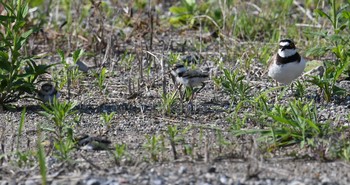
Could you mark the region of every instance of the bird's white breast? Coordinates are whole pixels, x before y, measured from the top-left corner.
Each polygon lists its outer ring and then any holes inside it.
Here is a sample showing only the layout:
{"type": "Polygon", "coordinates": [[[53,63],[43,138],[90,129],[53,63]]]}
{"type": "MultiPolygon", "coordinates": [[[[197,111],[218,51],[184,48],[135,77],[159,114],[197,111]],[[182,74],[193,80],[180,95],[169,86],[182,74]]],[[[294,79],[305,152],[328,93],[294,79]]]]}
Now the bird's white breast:
{"type": "Polygon", "coordinates": [[[276,62],[273,62],[273,63],[269,68],[268,76],[272,77],[274,79],[280,83],[287,84],[291,83],[293,80],[297,78],[301,75],[305,68],[306,62],[302,57],[300,61],[301,62],[293,62],[285,64],[279,65],[276,64],[276,62]]]}

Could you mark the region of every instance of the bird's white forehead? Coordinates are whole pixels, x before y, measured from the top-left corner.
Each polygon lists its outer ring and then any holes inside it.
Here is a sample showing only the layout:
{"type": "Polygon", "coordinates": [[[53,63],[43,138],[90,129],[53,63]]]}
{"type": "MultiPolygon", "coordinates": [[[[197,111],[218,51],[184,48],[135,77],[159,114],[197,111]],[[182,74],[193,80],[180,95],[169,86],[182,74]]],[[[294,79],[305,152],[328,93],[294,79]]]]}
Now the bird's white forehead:
{"type": "Polygon", "coordinates": [[[183,67],[176,68],[176,72],[179,73],[187,71],[186,67],[182,66],[183,67]]]}
{"type": "Polygon", "coordinates": [[[287,46],[291,44],[288,42],[280,42],[279,45],[282,46],[287,46]]]}

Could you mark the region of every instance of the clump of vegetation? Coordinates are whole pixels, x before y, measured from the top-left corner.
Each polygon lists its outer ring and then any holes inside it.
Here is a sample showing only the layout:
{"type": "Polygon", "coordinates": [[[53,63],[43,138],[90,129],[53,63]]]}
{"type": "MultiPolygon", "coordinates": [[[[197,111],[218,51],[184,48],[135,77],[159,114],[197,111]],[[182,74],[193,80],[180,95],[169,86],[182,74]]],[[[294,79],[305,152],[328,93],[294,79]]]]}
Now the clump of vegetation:
{"type": "Polygon", "coordinates": [[[26,30],[26,26],[28,10],[29,9],[28,4],[23,1],[1,1],[0,4],[5,9],[5,15],[1,15],[0,23],[1,27],[5,29],[0,30],[0,101],[0,105],[4,105],[9,103],[18,101],[19,99],[32,98],[36,93],[35,82],[39,75],[44,74],[51,65],[44,65],[46,64],[37,65],[34,56],[26,56],[23,51],[24,46],[26,45],[30,36],[33,32],[33,29],[26,30]]]}
{"type": "Polygon", "coordinates": [[[53,102],[47,105],[42,104],[42,108],[45,110],[40,113],[43,115],[50,121],[53,126],[42,127],[43,130],[48,131],[49,134],[53,135],[54,142],[53,144],[57,152],[57,156],[62,160],[69,161],[70,157],[70,153],[74,147],[74,130],[75,124],[74,120],[68,120],[69,116],[73,115],[77,112],[73,110],[77,103],[71,102],[67,102],[65,101],[61,102],[54,97],[53,102]]]}
{"type": "MultiPolygon", "coordinates": [[[[350,50],[349,41],[350,19],[349,2],[332,0],[322,2],[282,0],[271,1],[215,0],[204,1],[186,0],[161,4],[156,1],[138,0],[125,3],[118,1],[59,1],[55,2],[31,1],[32,6],[38,5],[40,20],[35,32],[27,26],[27,16],[30,9],[24,0],[0,1],[0,106],[36,95],[35,87],[38,76],[45,73],[52,65],[38,65],[25,46],[29,42],[53,60],[59,60],[63,67],[51,72],[54,80],[63,95],[61,100],[57,99],[42,105],[38,122],[34,128],[37,140],[34,153],[28,141],[28,150],[21,150],[23,136],[31,124],[24,124],[27,109],[23,109],[14,141],[15,152],[0,155],[0,163],[12,156],[19,169],[38,164],[43,185],[52,177],[48,157],[54,156],[57,161],[69,164],[82,154],[76,147],[74,136],[79,131],[94,135],[110,137],[115,148],[103,147],[88,154],[96,155],[107,154],[97,159],[110,167],[114,165],[121,166],[141,162],[162,163],[186,160],[212,162],[235,158],[249,159],[254,152],[268,159],[269,154],[297,156],[300,152],[316,160],[327,160],[342,159],[350,162],[350,148],[348,126],[350,116],[323,115],[322,110],[329,110],[329,103],[335,106],[346,103],[349,94],[348,89],[340,87],[340,81],[350,79],[350,50]],[[322,75],[313,75],[296,82],[296,96],[289,87],[274,86],[265,74],[268,60],[276,51],[277,41],[282,38],[290,38],[298,43],[300,55],[319,60],[325,70],[322,75]],[[176,114],[179,109],[183,110],[183,102],[190,100],[198,89],[186,88],[183,93],[168,77],[171,66],[182,62],[189,68],[196,68],[208,72],[211,78],[204,90],[196,94],[195,104],[199,106],[193,114],[176,114]],[[96,65],[83,75],[75,65],[84,57],[96,65]],[[188,53],[199,53],[199,60],[184,61],[188,53]],[[76,101],[64,101],[67,93],[69,100],[76,98],[82,101],[78,105],[76,101]],[[72,54],[72,63],[68,62],[67,54],[72,54]],[[56,28],[46,28],[46,23],[52,24],[56,28]],[[102,161],[109,158],[115,162],[110,163],[102,161]],[[57,10],[54,16],[49,13],[52,9],[57,10]],[[52,39],[49,35],[53,32],[57,35],[52,39]],[[99,132],[98,126],[102,126],[104,132],[99,132]],[[56,44],[63,50],[56,51],[56,44]],[[78,85],[79,92],[73,92],[78,85]],[[80,122],[80,114],[85,120],[80,122]],[[51,138],[46,146],[46,138],[51,138]],[[159,14],[168,11],[165,16],[159,14]],[[35,37],[31,43],[30,37],[35,37]]],[[[99,170],[104,169],[95,161],[82,157],[91,166],[99,170]]],[[[0,132],[0,143],[6,139],[0,132]]],[[[330,114],[338,114],[337,109],[330,114]]],[[[38,14],[31,14],[35,19],[38,14]]]]}
{"type": "Polygon", "coordinates": [[[327,11],[320,9],[316,9],[315,13],[319,16],[326,19],[330,23],[332,27],[332,31],[321,30],[312,34],[316,34],[321,37],[324,44],[320,46],[318,45],[309,49],[307,53],[309,55],[322,56],[331,54],[335,56],[335,60],[326,59],[324,62],[325,73],[321,76],[312,76],[312,79],[308,81],[318,86],[322,94],[323,99],[327,102],[331,101],[332,96],[336,95],[340,96],[348,94],[344,89],[340,88],[337,84],[338,81],[343,78],[350,78],[350,54],[349,50],[350,48],[348,42],[349,41],[348,30],[350,28],[349,24],[350,18],[348,8],[349,4],[342,5],[337,3],[337,1],[333,0],[330,3],[331,8],[327,11]]]}

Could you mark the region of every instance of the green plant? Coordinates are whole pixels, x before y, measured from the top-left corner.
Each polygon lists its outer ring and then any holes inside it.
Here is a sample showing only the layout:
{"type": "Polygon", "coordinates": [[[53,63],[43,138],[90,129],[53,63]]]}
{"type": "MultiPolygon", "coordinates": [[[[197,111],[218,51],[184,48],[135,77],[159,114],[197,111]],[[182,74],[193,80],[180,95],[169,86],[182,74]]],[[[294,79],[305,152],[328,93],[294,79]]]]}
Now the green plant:
{"type": "Polygon", "coordinates": [[[66,22],[67,26],[67,30],[71,31],[72,27],[73,20],[72,13],[72,3],[74,2],[67,0],[63,0],[61,1],[63,6],[62,7],[65,13],[67,24],[66,22]]]}
{"type": "Polygon", "coordinates": [[[33,154],[33,152],[29,150],[30,151],[24,151],[20,149],[20,142],[23,130],[25,119],[26,111],[26,107],[24,107],[21,114],[21,118],[19,124],[18,130],[17,133],[16,144],[16,148],[15,155],[17,160],[16,161],[19,166],[22,167],[29,164],[30,166],[33,162],[33,158],[32,160],[33,154]]]}
{"type": "Polygon", "coordinates": [[[170,67],[173,66],[178,63],[181,59],[180,54],[171,52],[169,55],[169,65],[170,67]]]}
{"type": "Polygon", "coordinates": [[[194,143],[187,143],[185,139],[189,134],[188,132],[192,129],[194,128],[191,126],[189,126],[185,128],[177,131],[181,132],[176,136],[175,134],[175,139],[174,137],[175,142],[181,144],[183,147],[183,151],[184,155],[191,155],[189,156],[193,157],[193,153],[194,143]]]}
{"type": "Polygon", "coordinates": [[[222,152],[222,148],[231,144],[223,135],[223,131],[219,129],[215,129],[216,140],[218,143],[219,150],[220,154],[222,152]]]}
{"type": "MultiPolygon", "coordinates": [[[[73,63],[74,64],[68,64],[66,60],[64,60],[65,68],[67,72],[67,77],[70,83],[75,84],[77,80],[78,81],[79,81],[81,77],[81,72],[79,70],[79,66],[78,68],[77,63],[79,60],[84,54],[84,50],[83,49],[79,49],[75,51],[74,51],[72,55],[73,63]]],[[[61,56],[62,59],[62,54],[60,54],[61,56]]]]}
{"type": "Polygon", "coordinates": [[[100,120],[101,120],[103,125],[106,126],[108,127],[106,128],[110,128],[110,125],[113,118],[115,114],[115,112],[111,112],[109,115],[107,112],[105,112],[101,115],[100,120]]]}
{"type": "Polygon", "coordinates": [[[199,88],[185,87],[185,90],[183,96],[183,100],[189,101],[194,94],[199,88]]]}
{"type": "Polygon", "coordinates": [[[20,149],[20,141],[22,137],[22,135],[25,119],[26,111],[26,107],[24,107],[21,114],[21,117],[18,128],[16,142],[16,150],[14,153],[16,158],[16,162],[19,167],[22,167],[26,165],[32,165],[33,161],[33,152],[29,150],[30,151],[24,151],[20,149]]]}
{"type": "Polygon", "coordinates": [[[21,138],[24,125],[26,111],[26,107],[24,107],[21,114],[21,118],[18,129],[17,136],[16,147],[18,148],[15,150],[19,151],[19,146],[20,148],[19,144],[20,138],[21,138]]]}
{"type": "Polygon", "coordinates": [[[246,126],[247,121],[249,120],[251,125],[259,125],[263,127],[266,120],[269,116],[268,115],[273,107],[274,106],[268,103],[269,98],[268,94],[276,90],[276,89],[280,89],[282,87],[277,87],[275,88],[271,88],[266,90],[262,92],[257,93],[256,96],[246,100],[238,102],[234,110],[231,114],[227,119],[228,122],[231,123],[230,129],[234,132],[239,131],[246,126]],[[249,109],[249,111],[245,110],[249,109]]]}
{"type": "Polygon", "coordinates": [[[68,160],[70,151],[73,149],[74,145],[73,128],[74,130],[74,122],[67,120],[70,115],[74,115],[76,111],[73,110],[76,105],[76,102],[67,102],[65,101],[61,102],[54,98],[52,102],[48,105],[42,104],[41,107],[45,110],[40,112],[40,113],[54,123],[54,128],[42,128],[45,130],[53,134],[54,134],[54,146],[57,151],[60,158],[64,160],[68,160]]]}
{"type": "Polygon", "coordinates": [[[188,24],[192,26],[194,24],[194,20],[196,19],[193,19],[198,10],[197,7],[198,6],[195,0],[182,0],[181,2],[181,6],[174,6],[169,9],[170,12],[174,14],[174,16],[170,18],[169,22],[173,25],[178,26],[182,25],[186,25],[188,24]]]}
{"type": "MultiPolygon", "coordinates": [[[[262,40],[276,42],[281,34],[280,29],[274,29],[274,25],[284,26],[291,30],[296,26],[292,24],[287,25],[285,24],[293,21],[289,16],[290,10],[293,4],[293,1],[289,0],[282,1],[269,1],[261,2],[256,5],[258,6],[253,6],[250,4],[243,4],[238,7],[237,13],[233,15],[229,22],[232,26],[232,33],[237,37],[244,40],[257,40],[261,41],[262,40]],[[256,7],[259,6],[262,8],[268,8],[272,11],[260,11],[262,10],[256,7]],[[252,16],[253,13],[257,16],[252,16]]],[[[291,31],[287,34],[294,33],[294,32],[291,31]]]]}
{"type": "Polygon", "coordinates": [[[22,168],[26,166],[33,166],[34,162],[35,162],[34,159],[34,153],[32,151],[28,150],[29,151],[18,151],[14,152],[15,156],[14,154],[15,160],[13,160],[17,166],[18,165],[21,169],[22,168]]]}
{"type": "Polygon", "coordinates": [[[167,130],[168,136],[172,150],[173,156],[175,161],[177,158],[176,145],[177,139],[178,141],[178,136],[179,132],[178,131],[177,126],[168,126],[168,129],[167,130]]]}
{"type": "Polygon", "coordinates": [[[174,160],[178,159],[178,154],[176,149],[176,145],[182,145],[184,155],[188,155],[192,156],[193,154],[193,146],[190,144],[186,143],[186,141],[185,139],[188,134],[189,130],[193,129],[192,128],[192,126],[189,126],[183,129],[177,129],[179,128],[175,125],[174,126],[170,126],[166,127],[168,128],[165,135],[166,135],[169,140],[171,148],[173,155],[174,160]]]}
{"type": "Polygon", "coordinates": [[[305,98],[305,85],[299,81],[297,81],[295,82],[296,86],[295,84],[296,89],[295,92],[295,96],[302,99],[304,96],[305,98]]]}
{"type": "Polygon", "coordinates": [[[341,152],[340,156],[341,154],[341,157],[347,161],[350,161],[350,144],[349,143],[344,147],[342,148],[341,152]]]}
{"type": "Polygon", "coordinates": [[[120,165],[120,163],[123,157],[125,157],[126,153],[126,144],[116,144],[114,153],[114,157],[117,165],[120,165]]]}
{"type": "Polygon", "coordinates": [[[58,50],[58,53],[60,57],[61,61],[59,62],[62,63],[64,66],[65,67],[58,72],[62,75],[56,80],[56,81],[60,82],[58,84],[59,89],[61,89],[68,83],[69,89],[72,84],[77,84],[77,82],[79,82],[82,77],[82,73],[79,70],[79,66],[78,68],[77,63],[79,60],[84,54],[84,50],[80,49],[77,50],[72,53],[72,61],[70,62],[66,61],[69,60],[65,56],[64,52],[62,50],[58,50]]]}
{"type": "Polygon", "coordinates": [[[143,147],[147,150],[151,159],[156,162],[159,161],[159,153],[164,151],[164,139],[162,135],[157,136],[153,135],[154,136],[146,136],[146,143],[144,143],[143,147]]]}
{"type": "Polygon", "coordinates": [[[25,31],[26,23],[26,18],[28,11],[28,4],[23,1],[0,1],[1,6],[3,6],[6,12],[5,15],[0,15],[0,24],[4,29],[4,31],[0,31],[0,100],[0,106],[3,106],[8,103],[17,101],[17,100],[25,98],[32,98],[36,94],[35,81],[39,75],[46,73],[47,69],[53,65],[36,65],[34,57],[26,56],[22,55],[22,49],[26,44],[33,30],[25,31]],[[29,96],[25,96],[27,92],[29,96]]]}
{"type": "Polygon", "coordinates": [[[250,91],[251,93],[252,86],[248,83],[244,81],[245,77],[244,75],[239,75],[239,70],[231,71],[224,69],[224,75],[220,77],[219,81],[220,81],[222,86],[224,90],[230,97],[233,103],[234,102],[243,101],[250,98],[251,96],[250,91]]]}
{"type": "Polygon", "coordinates": [[[101,70],[102,71],[98,74],[96,73],[95,75],[97,79],[97,84],[99,88],[100,92],[103,92],[106,88],[105,84],[106,78],[107,69],[103,67],[101,70]]]}
{"type": "Polygon", "coordinates": [[[126,52],[124,52],[121,56],[121,66],[123,66],[125,71],[127,71],[131,69],[132,65],[132,64],[135,60],[136,56],[135,54],[130,54],[126,52]]]}
{"type": "Polygon", "coordinates": [[[205,1],[197,2],[194,0],[182,0],[178,6],[173,6],[168,10],[174,15],[169,19],[169,23],[175,27],[186,26],[190,27],[190,28],[198,26],[200,24],[207,26],[212,29],[217,30],[224,27],[225,20],[223,18],[223,12],[228,9],[222,10],[222,8],[227,6],[232,8],[232,1],[223,1],[220,3],[225,5],[221,7],[214,1],[205,1]]]}
{"type": "Polygon", "coordinates": [[[349,67],[350,63],[349,40],[348,32],[345,28],[350,25],[348,23],[350,20],[349,11],[347,11],[349,5],[348,3],[343,6],[339,7],[338,3],[334,0],[330,0],[329,3],[331,6],[330,12],[326,12],[320,9],[316,9],[315,13],[321,17],[325,18],[332,26],[333,32],[325,31],[313,32],[309,33],[312,34],[317,35],[324,39],[326,44],[322,45],[318,45],[308,50],[307,55],[314,55],[319,56],[324,55],[330,52],[336,57],[336,60],[326,60],[324,63],[325,70],[325,74],[321,77],[317,76],[308,81],[318,86],[322,93],[324,99],[328,102],[330,101],[333,95],[343,95],[346,93],[345,90],[340,88],[336,85],[337,81],[344,77],[344,75],[350,76],[350,71],[349,67]]]}
{"type": "Polygon", "coordinates": [[[322,17],[326,17],[328,21],[330,21],[331,24],[335,33],[336,34],[340,33],[340,31],[344,30],[346,27],[347,25],[347,21],[343,22],[344,20],[343,18],[347,16],[347,12],[345,11],[349,4],[346,4],[342,7],[338,9],[338,5],[336,0],[330,0],[328,1],[331,5],[331,8],[329,13],[328,14],[322,10],[320,9],[316,9],[315,12],[316,13],[320,16],[322,17]]]}
{"type": "Polygon", "coordinates": [[[298,100],[295,100],[290,102],[287,106],[276,104],[275,105],[270,113],[268,111],[265,115],[270,119],[272,119],[273,123],[266,125],[264,125],[265,129],[248,129],[243,131],[241,130],[233,130],[233,133],[238,135],[247,134],[260,134],[259,140],[263,141],[272,142],[272,146],[275,147],[285,146],[300,143],[300,147],[304,147],[308,142],[310,138],[318,137],[322,137],[326,135],[328,131],[329,123],[321,124],[318,121],[318,117],[317,110],[316,106],[313,101],[306,103],[302,102],[298,100]]]}
{"type": "Polygon", "coordinates": [[[346,91],[336,85],[338,79],[343,72],[345,68],[344,67],[350,65],[349,61],[350,62],[349,60],[345,65],[339,64],[340,65],[335,65],[331,62],[325,62],[325,69],[326,69],[323,75],[324,76],[311,76],[311,79],[307,80],[309,82],[319,87],[321,94],[323,98],[326,102],[330,102],[333,95],[345,95],[346,91]]]}
{"type": "Polygon", "coordinates": [[[157,108],[163,111],[161,112],[164,114],[170,115],[172,110],[172,108],[174,105],[176,101],[176,97],[177,91],[172,91],[174,92],[170,92],[166,94],[162,94],[161,103],[159,107],[157,108]]]}
{"type": "Polygon", "coordinates": [[[305,104],[300,101],[291,101],[288,107],[277,105],[276,104],[273,110],[269,115],[276,123],[276,127],[271,127],[271,133],[273,134],[273,138],[276,145],[287,145],[296,143],[300,142],[302,148],[306,144],[307,138],[311,138],[315,136],[323,136],[324,134],[322,131],[321,126],[318,125],[317,109],[313,101],[305,104]]]}
{"type": "Polygon", "coordinates": [[[41,143],[42,141],[42,136],[41,129],[42,128],[38,127],[38,131],[37,148],[37,159],[39,163],[40,175],[41,175],[42,183],[44,185],[48,184],[47,183],[47,169],[45,159],[45,152],[43,147],[41,143]]]}

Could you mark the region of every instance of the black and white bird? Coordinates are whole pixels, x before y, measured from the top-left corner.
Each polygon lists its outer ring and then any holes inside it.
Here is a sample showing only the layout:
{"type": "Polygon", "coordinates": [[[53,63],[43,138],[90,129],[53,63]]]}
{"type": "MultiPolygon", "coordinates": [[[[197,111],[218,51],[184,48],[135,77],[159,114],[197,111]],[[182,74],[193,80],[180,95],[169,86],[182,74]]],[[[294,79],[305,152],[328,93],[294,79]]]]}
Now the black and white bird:
{"type": "Polygon", "coordinates": [[[38,93],[38,97],[44,102],[52,102],[54,98],[54,97],[59,98],[60,94],[56,89],[54,85],[50,83],[44,83],[41,87],[40,91],[38,93]]]}
{"type": "Polygon", "coordinates": [[[90,150],[88,151],[97,150],[106,150],[111,148],[109,146],[112,142],[106,138],[102,137],[96,137],[87,135],[83,135],[82,137],[76,139],[77,143],[77,145],[80,149],[85,150],[90,150]]]}
{"type": "Polygon", "coordinates": [[[201,85],[201,87],[197,92],[204,88],[205,84],[204,81],[205,81],[209,78],[209,74],[198,70],[190,70],[186,68],[183,64],[176,64],[172,70],[171,69],[171,74],[173,81],[180,85],[184,85],[182,86],[193,88],[198,86],[201,85]]]}
{"type": "Polygon", "coordinates": [[[184,97],[185,93],[181,94],[181,87],[183,86],[187,89],[185,90],[190,90],[191,94],[189,98],[189,110],[192,110],[193,108],[192,104],[192,100],[195,94],[197,93],[205,87],[205,83],[204,82],[209,79],[209,75],[208,73],[197,70],[193,70],[187,69],[185,65],[181,64],[176,64],[172,69],[170,72],[172,80],[173,80],[174,84],[178,85],[177,87],[180,92],[180,96],[183,101],[184,97]],[[195,90],[194,88],[200,86],[202,86],[200,88],[195,90]]]}
{"type": "Polygon", "coordinates": [[[270,60],[269,62],[268,75],[269,76],[276,80],[276,81],[285,85],[287,85],[300,76],[304,70],[306,65],[306,60],[302,57],[301,57],[297,51],[297,50],[293,41],[289,39],[284,39],[279,41],[279,46],[278,53],[273,56],[270,60]]]}

